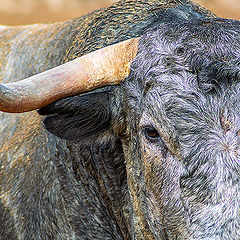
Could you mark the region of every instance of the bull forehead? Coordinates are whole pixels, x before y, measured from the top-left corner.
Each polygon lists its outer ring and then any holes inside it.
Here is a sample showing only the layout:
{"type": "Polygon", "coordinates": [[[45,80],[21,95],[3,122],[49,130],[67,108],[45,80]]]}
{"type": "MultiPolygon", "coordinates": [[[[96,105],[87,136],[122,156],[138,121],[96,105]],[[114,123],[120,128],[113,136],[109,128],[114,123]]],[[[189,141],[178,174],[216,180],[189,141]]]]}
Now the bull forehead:
{"type": "Polygon", "coordinates": [[[221,19],[214,20],[202,20],[194,22],[182,24],[165,24],[148,32],[141,40],[138,54],[132,66],[130,78],[126,83],[127,96],[136,100],[128,102],[139,112],[143,111],[146,105],[153,105],[149,109],[159,108],[158,114],[164,114],[169,118],[173,117],[172,121],[177,123],[180,128],[184,121],[189,122],[201,123],[202,119],[207,119],[208,125],[211,126],[211,122],[219,121],[221,115],[221,124],[225,131],[229,128],[232,122],[238,122],[238,116],[237,112],[239,104],[240,74],[240,23],[237,21],[233,21],[221,19]]]}
{"type": "Polygon", "coordinates": [[[240,115],[239,111],[240,101],[240,24],[238,21],[220,20],[203,20],[192,23],[180,24],[166,24],[150,31],[145,35],[141,41],[139,48],[139,52],[132,66],[132,72],[125,86],[127,91],[127,95],[131,109],[135,109],[139,116],[144,112],[149,116],[148,120],[144,118],[140,121],[150,121],[154,122],[163,135],[168,136],[170,132],[174,137],[177,137],[182,148],[183,155],[187,157],[194,149],[201,148],[209,151],[213,147],[216,149],[225,149],[225,152],[235,152],[236,157],[239,149],[240,115]]]}
{"type": "Polygon", "coordinates": [[[144,35],[140,42],[138,53],[132,65],[131,73],[125,85],[128,96],[133,96],[136,98],[142,98],[154,83],[160,84],[161,83],[168,84],[168,90],[173,92],[175,87],[184,89],[188,88],[194,90],[195,92],[202,91],[206,93],[221,89],[223,87],[228,87],[240,81],[240,22],[221,19],[216,20],[210,20],[210,23],[205,20],[181,24],[164,24],[157,28],[153,29],[144,35]]]}

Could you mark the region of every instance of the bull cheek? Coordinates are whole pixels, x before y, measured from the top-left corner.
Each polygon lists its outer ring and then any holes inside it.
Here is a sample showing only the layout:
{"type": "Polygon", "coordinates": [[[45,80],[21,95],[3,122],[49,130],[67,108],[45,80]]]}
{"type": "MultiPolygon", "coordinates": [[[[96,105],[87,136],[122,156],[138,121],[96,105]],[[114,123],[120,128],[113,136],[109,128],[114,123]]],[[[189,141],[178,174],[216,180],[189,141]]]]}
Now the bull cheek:
{"type": "Polygon", "coordinates": [[[189,226],[188,220],[180,199],[181,192],[179,184],[180,175],[182,170],[178,160],[173,158],[170,153],[166,154],[162,154],[159,150],[155,149],[148,145],[144,145],[142,149],[142,157],[145,187],[146,190],[145,195],[145,207],[147,215],[148,223],[153,231],[155,235],[162,232],[162,226],[166,226],[166,229],[168,229],[170,235],[177,236],[184,236],[183,240],[187,233],[186,233],[189,226]]]}
{"type": "Polygon", "coordinates": [[[156,184],[157,186],[161,181],[162,180],[159,174],[160,169],[163,168],[163,164],[164,160],[162,155],[154,146],[144,145],[142,149],[142,157],[144,177],[146,186],[146,190],[151,192],[155,192],[156,195],[159,195],[160,193],[158,188],[156,188],[156,184]]]}

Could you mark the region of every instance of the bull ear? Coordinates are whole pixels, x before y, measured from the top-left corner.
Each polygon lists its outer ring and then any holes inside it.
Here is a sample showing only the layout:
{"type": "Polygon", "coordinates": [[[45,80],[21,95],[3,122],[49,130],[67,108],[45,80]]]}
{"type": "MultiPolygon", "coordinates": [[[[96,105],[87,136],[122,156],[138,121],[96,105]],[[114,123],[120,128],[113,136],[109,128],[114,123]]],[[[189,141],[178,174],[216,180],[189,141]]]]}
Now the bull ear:
{"type": "Polygon", "coordinates": [[[45,115],[44,124],[45,128],[51,133],[61,138],[72,141],[79,142],[90,138],[94,136],[95,139],[99,134],[103,134],[110,128],[111,117],[109,100],[111,93],[110,91],[104,91],[102,92],[95,92],[91,93],[67,98],[59,100],[39,110],[38,111],[40,115],[45,115]]]}

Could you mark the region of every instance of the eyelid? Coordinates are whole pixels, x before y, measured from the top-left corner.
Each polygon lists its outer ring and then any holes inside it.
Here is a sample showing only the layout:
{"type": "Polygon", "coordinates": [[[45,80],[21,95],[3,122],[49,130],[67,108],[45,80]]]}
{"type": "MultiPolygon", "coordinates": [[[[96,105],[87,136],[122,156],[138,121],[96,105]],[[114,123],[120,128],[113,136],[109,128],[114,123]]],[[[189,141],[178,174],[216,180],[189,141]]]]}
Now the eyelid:
{"type": "Polygon", "coordinates": [[[148,125],[144,125],[140,126],[140,132],[142,132],[147,128],[152,128],[156,129],[158,128],[154,127],[155,126],[150,124],[148,125]]]}

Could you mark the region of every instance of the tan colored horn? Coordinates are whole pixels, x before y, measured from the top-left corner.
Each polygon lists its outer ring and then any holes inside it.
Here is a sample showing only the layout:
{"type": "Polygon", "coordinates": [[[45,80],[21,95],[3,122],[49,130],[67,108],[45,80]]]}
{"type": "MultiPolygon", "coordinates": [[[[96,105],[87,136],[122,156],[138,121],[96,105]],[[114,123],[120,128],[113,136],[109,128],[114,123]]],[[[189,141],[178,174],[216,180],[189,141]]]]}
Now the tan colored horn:
{"type": "Polygon", "coordinates": [[[52,69],[22,80],[17,82],[0,85],[0,111],[16,113],[35,110],[43,107],[59,99],[108,85],[114,85],[119,83],[130,73],[130,66],[137,53],[139,38],[135,38],[113,45],[109,46],[88,54],[52,69]]]}

